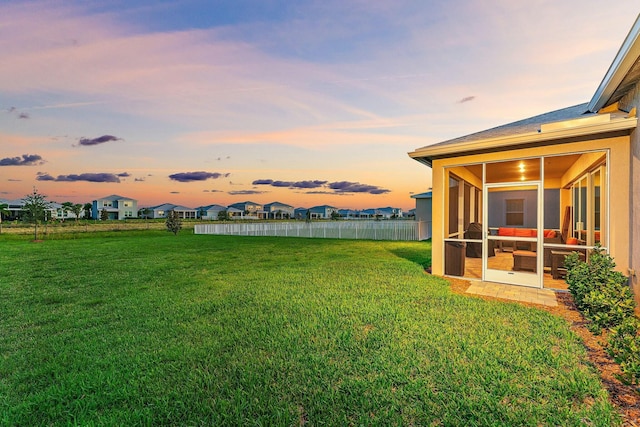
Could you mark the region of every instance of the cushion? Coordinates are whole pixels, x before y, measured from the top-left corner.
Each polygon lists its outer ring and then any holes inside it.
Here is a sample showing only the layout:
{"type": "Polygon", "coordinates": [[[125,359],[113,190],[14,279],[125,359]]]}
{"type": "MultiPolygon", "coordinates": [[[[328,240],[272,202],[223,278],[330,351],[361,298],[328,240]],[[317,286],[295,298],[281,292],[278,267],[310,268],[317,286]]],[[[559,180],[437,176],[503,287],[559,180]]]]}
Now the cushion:
{"type": "Polygon", "coordinates": [[[554,238],[556,237],[556,233],[555,230],[545,230],[544,238],[554,238]]]}
{"type": "Polygon", "coordinates": [[[514,236],[515,234],[515,228],[511,228],[501,227],[498,230],[498,235],[501,236],[514,236]]]}
{"type": "Polygon", "coordinates": [[[521,228],[516,228],[515,231],[515,236],[518,237],[532,237],[532,231],[531,229],[521,228]]]}
{"type": "Polygon", "coordinates": [[[566,244],[569,245],[577,245],[578,243],[578,239],[574,237],[571,237],[567,239],[566,244]]]}

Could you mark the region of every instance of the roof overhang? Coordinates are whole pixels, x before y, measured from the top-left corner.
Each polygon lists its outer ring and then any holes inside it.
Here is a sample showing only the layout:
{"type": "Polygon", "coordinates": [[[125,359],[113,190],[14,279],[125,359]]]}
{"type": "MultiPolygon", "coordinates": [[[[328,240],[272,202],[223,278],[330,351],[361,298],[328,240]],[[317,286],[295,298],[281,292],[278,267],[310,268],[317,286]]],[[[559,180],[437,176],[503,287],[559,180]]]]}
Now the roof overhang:
{"type": "Polygon", "coordinates": [[[598,120],[581,123],[580,119],[573,121],[561,122],[554,126],[542,126],[538,132],[532,132],[487,139],[424,147],[412,152],[408,153],[410,157],[431,167],[433,159],[451,157],[486,152],[503,151],[509,149],[514,149],[537,145],[547,145],[554,142],[559,143],[563,140],[572,141],[598,135],[629,132],[637,127],[637,117],[629,117],[603,120],[607,115],[600,115],[598,120]],[[571,126],[572,122],[578,126],[571,126]]]}
{"type": "Polygon", "coordinates": [[[589,111],[593,112],[597,112],[609,103],[616,90],[623,81],[640,56],[640,15],[639,15],[615,57],[612,63],[595,93],[592,98],[588,106],[589,111]]]}

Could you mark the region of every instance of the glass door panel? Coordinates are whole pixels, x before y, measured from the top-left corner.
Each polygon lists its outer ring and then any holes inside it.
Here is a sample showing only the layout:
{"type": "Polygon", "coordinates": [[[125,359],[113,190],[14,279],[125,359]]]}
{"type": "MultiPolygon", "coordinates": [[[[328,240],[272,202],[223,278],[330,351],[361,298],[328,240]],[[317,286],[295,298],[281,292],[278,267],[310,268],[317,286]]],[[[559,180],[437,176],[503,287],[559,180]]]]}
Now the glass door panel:
{"type": "Polygon", "coordinates": [[[536,287],[540,287],[540,266],[538,250],[538,235],[540,215],[539,209],[540,185],[527,183],[512,183],[508,184],[485,184],[485,233],[486,255],[484,259],[484,280],[536,287]]]}

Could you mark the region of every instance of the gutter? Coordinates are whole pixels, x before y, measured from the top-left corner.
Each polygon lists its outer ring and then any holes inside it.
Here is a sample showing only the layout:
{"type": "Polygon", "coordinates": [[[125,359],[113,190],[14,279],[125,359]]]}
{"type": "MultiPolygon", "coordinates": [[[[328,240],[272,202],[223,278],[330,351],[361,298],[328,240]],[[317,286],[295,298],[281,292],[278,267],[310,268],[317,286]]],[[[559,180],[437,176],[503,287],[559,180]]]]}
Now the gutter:
{"type": "Polygon", "coordinates": [[[442,146],[425,147],[408,153],[410,157],[431,167],[433,158],[441,157],[453,154],[462,155],[466,152],[477,151],[500,151],[507,147],[512,148],[516,146],[535,143],[587,136],[633,129],[637,127],[638,120],[635,116],[611,121],[596,123],[582,126],[558,128],[551,130],[546,130],[544,126],[539,131],[482,140],[463,142],[442,146]]]}

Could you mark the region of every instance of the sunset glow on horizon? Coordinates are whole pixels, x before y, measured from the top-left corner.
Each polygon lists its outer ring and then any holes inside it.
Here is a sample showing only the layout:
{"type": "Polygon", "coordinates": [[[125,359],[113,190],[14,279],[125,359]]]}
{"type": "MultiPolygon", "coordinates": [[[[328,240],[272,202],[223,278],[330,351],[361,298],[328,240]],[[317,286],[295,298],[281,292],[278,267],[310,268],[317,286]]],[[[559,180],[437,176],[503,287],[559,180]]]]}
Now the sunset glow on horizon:
{"type": "Polygon", "coordinates": [[[553,110],[587,102],[599,84],[638,13],[635,1],[604,2],[589,0],[511,2],[507,1],[309,1],[293,2],[176,0],[172,1],[75,1],[0,2],[0,199],[19,200],[36,188],[51,201],[83,203],[114,194],[137,199],[139,207],[170,203],[192,207],[214,204],[227,205],[248,200],[263,204],[277,201],[301,208],[327,204],[340,208],[360,209],[390,206],[407,210],[416,206],[411,194],[427,191],[431,185],[431,170],[406,155],[417,148],[553,110]]]}

